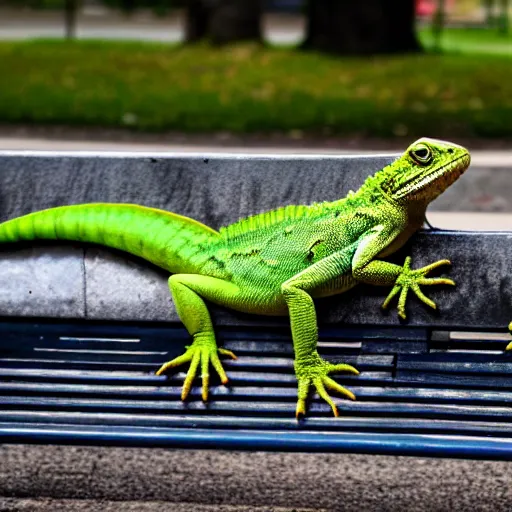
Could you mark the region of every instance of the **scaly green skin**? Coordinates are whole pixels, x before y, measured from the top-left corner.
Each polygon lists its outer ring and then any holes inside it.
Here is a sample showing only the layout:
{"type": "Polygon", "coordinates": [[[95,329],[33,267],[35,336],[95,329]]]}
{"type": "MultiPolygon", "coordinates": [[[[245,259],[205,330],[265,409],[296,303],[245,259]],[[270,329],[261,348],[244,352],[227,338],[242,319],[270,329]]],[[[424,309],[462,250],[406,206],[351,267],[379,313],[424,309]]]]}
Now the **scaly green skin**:
{"type": "Polygon", "coordinates": [[[433,269],[450,262],[442,260],[417,270],[411,270],[409,257],[402,267],[379,259],[398,250],[423,223],[427,206],[465,171],[471,161],[467,150],[455,144],[429,139],[420,139],[393,163],[366,180],[359,190],[338,201],[307,206],[290,206],[244,219],[217,232],[191,219],[159,210],[132,205],[96,204],[61,207],[34,213],[0,224],[0,242],[41,239],[63,239],[96,243],[120,249],[144,258],[170,271],[169,285],[179,315],[194,341],[183,355],[163,365],[156,373],[161,374],[186,362],[191,362],[183,387],[182,399],[186,399],[200,364],[202,380],[202,398],[207,401],[210,362],[225,384],[228,380],[218,355],[236,356],[229,351],[217,348],[213,327],[204,299],[243,312],[267,315],[290,315],[298,389],[297,416],[305,414],[307,393],[313,385],[321,397],[330,404],[335,415],[338,410],[325,389],[334,390],[354,400],[355,396],[328,376],[339,371],[359,372],[351,366],[342,364],[334,365],[322,359],[317,352],[317,322],[313,298],[328,296],[344,292],[360,282],[393,287],[382,307],[387,307],[394,296],[399,294],[398,313],[404,318],[408,291],[412,290],[423,302],[435,308],[435,304],[423,294],[419,285],[454,284],[450,279],[424,277],[433,269]]]}
{"type": "MultiPolygon", "coordinates": [[[[512,350],[512,342],[510,342],[507,346],[505,350],[505,351],[509,351],[512,350]]],[[[512,333],[512,322],[510,322],[508,326],[508,328],[511,335],[512,333]]]]}

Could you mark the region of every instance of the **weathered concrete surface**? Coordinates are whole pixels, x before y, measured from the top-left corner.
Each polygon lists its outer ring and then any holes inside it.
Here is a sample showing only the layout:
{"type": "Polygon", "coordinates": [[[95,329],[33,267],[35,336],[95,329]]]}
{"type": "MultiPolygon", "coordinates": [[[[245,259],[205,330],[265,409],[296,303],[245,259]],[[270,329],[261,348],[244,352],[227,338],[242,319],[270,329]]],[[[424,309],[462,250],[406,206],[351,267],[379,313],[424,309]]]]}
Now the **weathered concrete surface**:
{"type": "MultiPolygon", "coordinates": [[[[162,510],[184,510],[188,502],[189,509],[200,512],[218,510],[246,512],[250,510],[280,511],[279,507],[298,510],[306,509],[338,511],[401,512],[507,512],[512,509],[512,464],[497,462],[354,455],[257,453],[131,449],[113,449],[42,446],[7,446],[0,447],[0,496],[6,497],[98,500],[96,506],[86,510],[118,510],[114,508],[102,508],[103,503],[118,500],[160,501],[166,503],[162,510]]],[[[57,507],[21,508],[8,508],[0,498],[0,511],[63,510],[57,507]]],[[[119,510],[144,510],[125,507],[124,502],[119,510]]]]}
{"type": "Polygon", "coordinates": [[[21,247],[14,251],[10,250],[5,246],[0,248],[0,258],[2,262],[0,276],[0,316],[31,316],[73,318],[85,318],[85,296],[84,249],[78,246],[68,245],[69,246],[21,247]]]}
{"type": "Polygon", "coordinates": [[[91,247],[86,250],[86,255],[84,259],[86,280],[85,296],[87,308],[87,319],[106,319],[131,320],[135,316],[140,321],[179,321],[170,293],[167,282],[169,274],[164,271],[149,265],[144,261],[129,255],[125,258],[124,254],[99,247],[91,247]]]}
{"type": "MultiPolygon", "coordinates": [[[[99,500],[35,498],[31,499],[23,498],[0,498],[0,512],[7,512],[160,512],[169,510],[169,501],[113,501],[99,500]]],[[[182,503],[172,503],[172,512],[190,512],[193,506],[193,512],[323,512],[328,510],[324,509],[278,507],[234,505],[207,505],[188,502],[182,503]]]]}
{"type": "MultiPolygon", "coordinates": [[[[10,217],[42,208],[65,204],[94,201],[119,202],[133,202],[170,210],[193,217],[215,227],[235,221],[240,217],[288,204],[297,203],[307,204],[315,201],[334,200],[359,187],[366,177],[393,160],[395,155],[375,156],[369,155],[357,157],[344,155],[275,155],[271,157],[263,155],[204,155],[141,154],[112,153],[111,157],[84,153],[62,153],[58,157],[51,153],[30,153],[0,152],[0,218],[10,217]]],[[[473,167],[431,205],[431,211],[457,211],[512,212],[511,165],[497,168],[487,167],[473,167]]]]}
{"type": "Polygon", "coordinates": [[[109,157],[83,154],[79,156],[62,153],[57,156],[10,156],[0,153],[0,220],[52,206],[90,202],[113,202],[136,203],[172,211],[192,217],[215,228],[236,221],[241,217],[288,204],[308,204],[316,201],[335,200],[358,188],[367,176],[394,160],[392,156],[378,157],[274,157],[237,155],[230,157],[220,155],[202,156],[137,155],[125,157],[121,154],[109,157]]]}
{"type": "MultiPolygon", "coordinates": [[[[332,188],[338,188],[341,194],[358,187],[370,169],[375,170],[390,162],[391,157],[375,157],[334,159],[319,157],[308,158],[230,157],[223,156],[121,155],[101,156],[61,154],[27,155],[0,153],[0,220],[58,205],[92,202],[118,202],[137,203],[173,211],[189,216],[216,227],[235,221],[242,216],[286,203],[315,201],[328,196],[334,199],[339,195],[332,188]]],[[[0,315],[6,315],[105,318],[152,320],[176,320],[177,316],[171,309],[165,274],[135,259],[89,246],[84,262],[81,258],[81,250],[66,244],[67,250],[46,244],[40,248],[23,249],[4,247],[2,254],[3,269],[0,298],[0,315]]]]}
{"type": "MultiPolygon", "coordinates": [[[[2,255],[4,274],[0,279],[0,316],[17,316],[83,318],[100,320],[179,321],[170,296],[167,283],[167,273],[137,258],[104,248],[88,247],[84,251],[76,247],[37,246],[32,249],[14,249],[2,255]]],[[[457,282],[457,287],[437,286],[424,291],[437,302],[438,310],[434,311],[413,298],[408,302],[409,324],[419,326],[502,327],[508,324],[512,299],[512,233],[476,233],[424,232],[415,236],[411,243],[390,259],[401,264],[407,254],[412,254],[415,269],[446,257],[453,262],[453,268],[445,267],[444,272],[457,282]]],[[[319,322],[327,323],[400,325],[395,311],[383,313],[380,306],[388,292],[389,288],[360,285],[348,293],[318,301],[317,306],[319,322]]],[[[287,319],[272,319],[237,313],[212,306],[216,321],[220,324],[245,325],[271,323],[286,323],[287,319]]]]}

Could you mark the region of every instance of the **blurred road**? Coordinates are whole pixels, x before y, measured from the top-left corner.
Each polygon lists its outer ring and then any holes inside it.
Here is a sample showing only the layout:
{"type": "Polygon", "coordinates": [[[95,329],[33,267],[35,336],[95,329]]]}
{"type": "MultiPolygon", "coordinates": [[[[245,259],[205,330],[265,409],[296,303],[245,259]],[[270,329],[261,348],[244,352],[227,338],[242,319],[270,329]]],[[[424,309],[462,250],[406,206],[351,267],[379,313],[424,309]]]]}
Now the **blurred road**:
{"type": "MultiPolygon", "coordinates": [[[[107,11],[100,7],[88,7],[79,14],[77,26],[77,38],[82,39],[98,39],[139,40],[168,42],[181,42],[185,38],[181,16],[170,16],[163,18],[156,17],[148,13],[138,13],[128,17],[118,13],[107,11]]],[[[17,40],[35,38],[64,38],[64,23],[63,14],[58,12],[38,11],[18,11],[2,9],[0,13],[0,39],[9,40],[17,40]]],[[[302,39],[304,31],[304,21],[301,16],[279,15],[266,15],[263,20],[263,33],[269,42],[280,44],[296,44],[302,39]]]]}
{"type": "MultiPolygon", "coordinates": [[[[170,42],[180,42],[184,40],[183,18],[178,11],[165,17],[156,17],[150,12],[137,11],[128,17],[117,11],[112,11],[99,6],[85,6],[78,15],[77,37],[81,39],[123,39],[170,42]]],[[[36,38],[60,38],[64,36],[64,16],[62,12],[21,10],[0,8],[0,39],[13,40],[36,38]]],[[[263,33],[266,40],[275,44],[298,44],[305,34],[305,18],[300,14],[288,13],[266,13],[263,18],[263,33]]],[[[449,21],[457,23],[478,23],[485,19],[485,10],[477,7],[472,11],[459,14],[451,13],[449,21]]]]}

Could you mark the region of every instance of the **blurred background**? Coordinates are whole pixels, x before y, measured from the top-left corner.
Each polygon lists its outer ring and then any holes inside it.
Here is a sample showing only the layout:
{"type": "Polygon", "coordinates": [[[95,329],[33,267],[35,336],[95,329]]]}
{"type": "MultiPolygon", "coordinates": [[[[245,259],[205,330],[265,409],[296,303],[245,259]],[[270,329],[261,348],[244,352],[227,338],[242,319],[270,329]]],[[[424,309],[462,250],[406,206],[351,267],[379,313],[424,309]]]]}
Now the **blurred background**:
{"type": "MultiPolygon", "coordinates": [[[[512,56],[511,1],[503,0],[0,0],[0,150],[84,150],[368,153],[401,151],[419,136],[443,138],[467,145],[472,154],[472,181],[467,178],[455,205],[427,216],[436,227],[512,231],[512,56]]],[[[384,457],[178,451],[53,447],[0,446],[0,507],[1,511],[164,510],[287,512],[302,510],[457,511],[510,511],[512,466],[506,463],[384,457]]]]}
{"type": "Polygon", "coordinates": [[[348,150],[401,149],[418,136],[445,138],[469,144],[473,148],[508,148],[512,139],[512,31],[509,23],[512,6],[510,0],[367,0],[356,2],[325,0],[0,0],[0,135],[4,138],[0,147],[25,147],[24,138],[74,140],[76,144],[93,139],[108,147],[109,141],[162,145],[166,147],[243,147],[348,150]]]}

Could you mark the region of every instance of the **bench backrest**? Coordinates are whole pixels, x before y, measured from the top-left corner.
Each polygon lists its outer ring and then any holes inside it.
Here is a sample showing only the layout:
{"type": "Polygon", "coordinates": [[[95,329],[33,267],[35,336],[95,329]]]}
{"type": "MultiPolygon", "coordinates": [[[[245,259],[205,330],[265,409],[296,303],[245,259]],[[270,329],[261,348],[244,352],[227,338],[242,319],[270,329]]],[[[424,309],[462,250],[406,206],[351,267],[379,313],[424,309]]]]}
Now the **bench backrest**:
{"type": "MultiPolygon", "coordinates": [[[[131,202],[173,211],[189,216],[215,227],[235,221],[240,217],[287,204],[334,200],[359,187],[365,178],[393,160],[393,156],[337,157],[208,155],[139,155],[113,154],[101,156],[82,154],[0,153],[0,219],[4,219],[52,206],[90,202],[131,202]]],[[[2,248],[2,271],[0,275],[0,316],[18,316],[147,321],[178,321],[169,297],[166,273],[134,258],[108,249],[77,244],[38,244],[2,248]]],[[[402,262],[406,254],[412,254],[415,268],[445,257],[452,260],[453,268],[448,274],[459,283],[457,288],[435,288],[430,293],[440,308],[436,313],[413,300],[408,305],[410,325],[418,326],[502,329],[508,323],[512,301],[512,234],[445,232],[421,232],[395,259],[402,262]]],[[[347,294],[321,301],[318,311],[321,323],[399,325],[396,312],[382,313],[379,306],[389,290],[362,286],[347,294]]],[[[483,179],[482,175],[493,171],[498,183],[508,171],[479,169],[468,173],[432,205],[435,209],[459,209],[469,198],[484,194],[483,183],[489,188],[495,180],[483,179]]],[[[265,319],[214,309],[217,323],[232,325],[265,324],[285,324],[286,320],[265,319]]],[[[510,202],[510,194],[504,194],[510,202]]]]}

